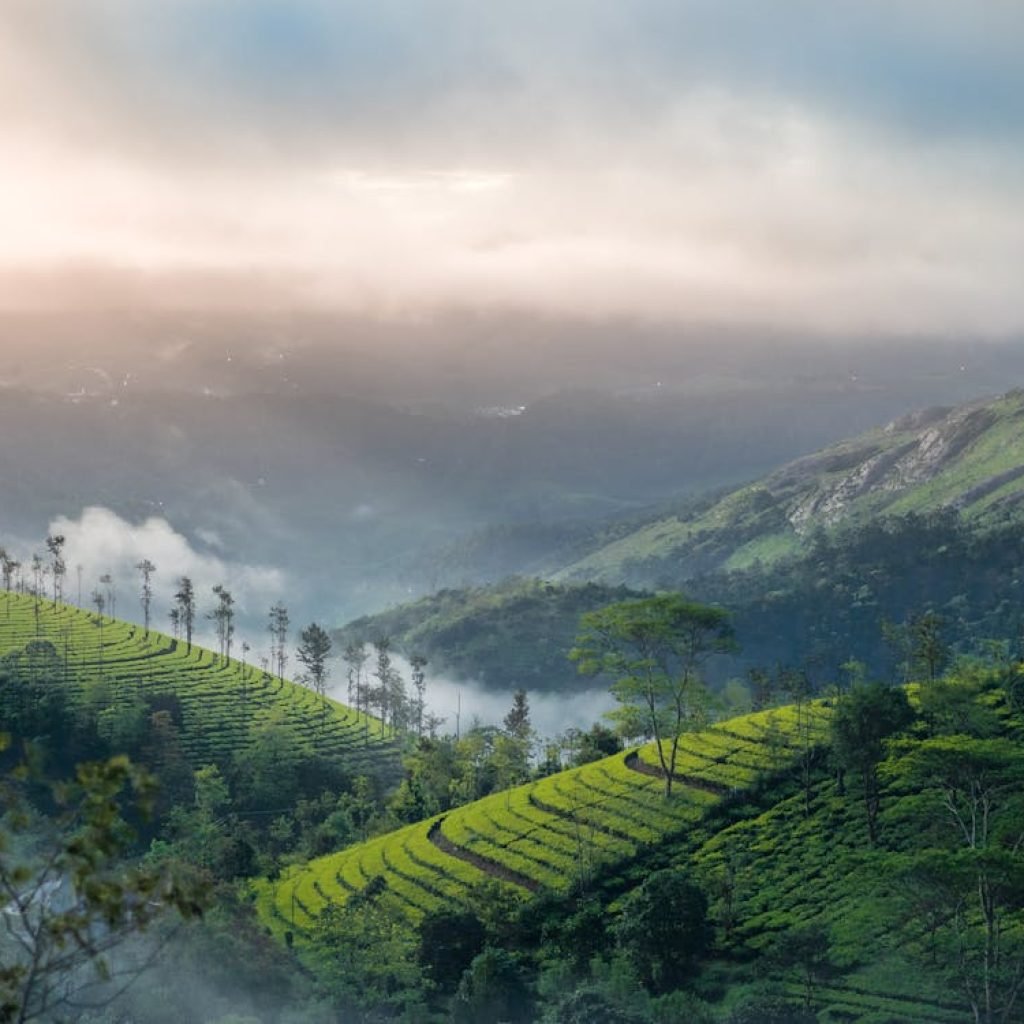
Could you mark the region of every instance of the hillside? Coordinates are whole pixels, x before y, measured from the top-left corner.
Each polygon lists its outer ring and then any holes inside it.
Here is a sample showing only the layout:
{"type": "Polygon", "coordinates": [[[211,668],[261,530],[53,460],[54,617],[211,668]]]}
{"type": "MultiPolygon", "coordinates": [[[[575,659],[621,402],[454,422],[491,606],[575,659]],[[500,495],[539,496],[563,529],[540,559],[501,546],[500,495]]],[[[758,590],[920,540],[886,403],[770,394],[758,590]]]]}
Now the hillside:
{"type": "MultiPolygon", "coordinates": [[[[715,941],[689,1002],[670,1003],[668,1021],[686,1005],[698,1021],[797,1020],[950,1024],[970,1018],[968,976],[978,968],[984,933],[970,902],[972,865],[999,872],[999,926],[1004,959],[990,977],[995,990],[1010,991],[1024,958],[1019,869],[1010,846],[1021,825],[1018,783],[1024,773],[1021,674],[961,676],[909,691],[913,721],[901,739],[879,748],[878,840],[869,840],[860,781],[837,782],[834,759],[826,756],[835,702],[778,708],[736,718],[686,737],[677,793],[667,800],[649,747],[550,776],[291,869],[277,881],[257,883],[257,912],[275,935],[294,944],[313,971],[324,969],[322,939],[341,908],[385,910],[414,930],[434,915],[487,905],[486,882],[504,889],[502,941],[534,951],[541,961],[558,953],[576,965],[560,996],[587,977],[587,957],[609,951],[622,910],[651,876],[668,867],[693,880],[707,896],[715,941]],[[969,809],[972,776],[991,817],[991,833],[978,831],[966,852],[948,808],[969,809]],[[749,1016],[739,1009],[751,1000],[776,1009],[749,1016]]],[[[1020,1021],[1011,1004],[1006,1013],[978,1019],[1020,1021]]],[[[597,973],[580,991],[594,991],[603,976],[597,973]]],[[[607,1020],[638,1020],[625,1010],[607,1020]]]]}
{"type": "Polygon", "coordinates": [[[523,896],[545,890],[562,892],[600,872],[623,867],[644,849],[693,828],[707,808],[755,783],[762,773],[775,771],[795,758],[802,728],[822,737],[828,712],[818,707],[799,718],[790,708],[750,715],[686,736],[681,747],[673,799],[666,801],[653,744],[505,791],[294,869],[273,884],[260,887],[260,914],[277,934],[291,929],[301,940],[327,902],[343,903],[379,875],[386,882],[387,896],[401,913],[414,920],[446,903],[465,901],[468,891],[491,877],[523,896]]]}
{"type": "Polygon", "coordinates": [[[340,649],[351,643],[371,642],[378,637],[390,637],[393,647],[408,658],[417,653],[427,658],[434,673],[450,673],[495,689],[566,690],[579,685],[580,677],[567,656],[577,634],[580,614],[637,595],[626,588],[589,584],[560,585],[529,579],[513,578],[491,587],[447,589],[376,615],[356,619],[333,633],[336,646],[340,649]]]}
{"type": "Polygon", "coordinates": [[[902,417],[885,426],[788,464],[753,483],[727,493],[693,516],[657,518],[553,572],[555,580],[589,579],[613,584],[650,585],[667,576],[676,582],[705,573],[775,562],[804,550],[818,529],[861,524],[884,517],[953,509],[967,521],[980,526],[1018,519],[1024,494],[1024,391],[1014,391],[996,399],[981,400],[953,408],[934,408],[902,417]]]}
{"type": "Polygon", "coordinates": [[[213,652],[193,644],[190,652],[184,643],[152,630],[147,637],[141,627],[64,604],[6,591],[0,594],[0,655],[7,671],[29,677],[64,679],[75,701],[116,709],[142,698],[157,707],[170,709],[178,729],[182,749],[192,768],[223,762],[255,743],[267,729],[285,730],[292,755],[313,754],[340,762],[353,773],[381,774],[393,778],[398,766],[397,743],[385,738],[381,723],[329,699],[325,708],[313,691],[233,659],[226,662],[213,652]]]}

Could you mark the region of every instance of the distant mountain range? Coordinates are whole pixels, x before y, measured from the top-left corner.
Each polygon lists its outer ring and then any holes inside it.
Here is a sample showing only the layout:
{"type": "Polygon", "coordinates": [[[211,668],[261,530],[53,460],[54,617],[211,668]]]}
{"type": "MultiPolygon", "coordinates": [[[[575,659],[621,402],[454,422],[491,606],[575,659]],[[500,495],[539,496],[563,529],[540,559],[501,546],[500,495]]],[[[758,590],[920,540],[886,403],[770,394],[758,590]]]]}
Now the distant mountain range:
{"type": "Polygon", "coordinates": [[[575,529],[536,531],[534,555],[522,531],[491,531],[459,550],[467,566],[477,557],[489,569],[501,561],[494,548],[523,553],[522,573],[541,578],[455,588],[359,621],[341,632],[347,638],[389,635],[402,652],[427,654],[436,665],[491,686],[565,690],[579,685],[568,656],[581,612],[641,590],[682,589],[698,600],[721,604],[732,613],[743,651],[710,667],[719,683],[756,665],[769,668],[804,657],[822,681],[836,678],[849,660],[860,660],[872,674],[898,678],[906,668],[884,627],[930,610],[940,616],[949,654],[1002,650],[1007,657],[1024,629],[1024,590],[1015,555],[1024,534],[1024,391],[997,398],[922,411],[790,463],[751,484],[649,514],[575,529]]]}

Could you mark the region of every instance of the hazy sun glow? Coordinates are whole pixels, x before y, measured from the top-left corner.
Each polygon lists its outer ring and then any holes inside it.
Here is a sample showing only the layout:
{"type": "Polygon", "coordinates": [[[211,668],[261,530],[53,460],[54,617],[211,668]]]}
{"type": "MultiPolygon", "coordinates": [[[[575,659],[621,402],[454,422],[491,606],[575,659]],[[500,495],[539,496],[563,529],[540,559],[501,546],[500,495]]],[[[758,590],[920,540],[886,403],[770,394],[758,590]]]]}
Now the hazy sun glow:
{"type": "Polygon", "coordinates": [[[955,4],[864,5],[836,22],[816,18],[804,23],[802,72],[794,70],[785,47],[791,14],[767,25],[754,4],[737,9],[731,43],[714,34],[725,18],[703,3],[670,4],[643,0],[612,9],[497,5],[490,16],[457,1],[396,5],[155,0],[144,7],[102,0],[47,6],[14,0],[0,14],[0,74],[5,132],[0,148],[0,302],[7,306],[80,302],[82,275],[103,278],[108,298],[144,273],[149,301],[208,302],[203,275],[259,276],[264,298],[376,312],[458,306],[503,306],[588,316],[620,315],[790,324],[825,329],[1009,332],[1024,326],[1024,306],[1015,272],[1024,254],[1020,128],[1024,75],[1001,41],[1024,17],[1005,7],[968,21],[955,4]]]}

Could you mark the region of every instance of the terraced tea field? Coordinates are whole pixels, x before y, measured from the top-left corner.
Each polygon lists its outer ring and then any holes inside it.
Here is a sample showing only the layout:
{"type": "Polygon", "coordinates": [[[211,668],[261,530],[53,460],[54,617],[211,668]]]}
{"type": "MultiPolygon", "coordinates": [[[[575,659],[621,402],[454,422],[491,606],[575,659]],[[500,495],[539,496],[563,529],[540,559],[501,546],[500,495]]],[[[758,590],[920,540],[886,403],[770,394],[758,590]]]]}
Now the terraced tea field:
{"type": "Polygon", "coordinates": [[[331,700],[325,716],[319,699],[311,690],[232,659],[226,662],[210,650],[194,645],[190,652],[184,643],[152,630],[147,638],[142,627],[46,600],[38,602],[31,596],[0,592],[0,658],[38,641],[52,646],[47,651],[66,678],[76,700],[84,700],[97,686],[112,694],[173,695],[180,702],[183,718],[180,738],[193,766],[227,759],[247,745],[262,722],[278,722],[289,727],[303,750],[342,760],[355,772],[398,772],[398,745],[384,736],[381,723],[331,700]]]}
{"type": "Polygon", "coordinates": [[[579,877],[626,862],[644,848],[692,828],[710,805],[795,760],[802,742],[823,739],[829,717],[826,708],[816,706],[799,717],[789,708],[747,715],[684,737],[671,798],[666,799],[653,745],[588,764],[486,798],[290,870],[275,883],[262,882],[257,885],[258,908],[264,922],[278,935],[290,930],[299,942],[328,902],[341,904],[377,876],[386,882],[384,897],[413,921],[432,909],[464,903],[471,887],[492,878],[524,897],[540,890],[564,891],[579,877]]]}

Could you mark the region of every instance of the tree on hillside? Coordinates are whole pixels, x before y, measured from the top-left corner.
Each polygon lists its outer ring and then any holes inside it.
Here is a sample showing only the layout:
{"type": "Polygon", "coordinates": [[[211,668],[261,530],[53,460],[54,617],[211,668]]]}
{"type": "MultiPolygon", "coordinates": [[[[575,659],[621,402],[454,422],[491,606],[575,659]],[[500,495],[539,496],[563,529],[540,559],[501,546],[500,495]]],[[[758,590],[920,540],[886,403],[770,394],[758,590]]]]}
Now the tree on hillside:
{"type": "Polygon", "coordinates": [[[134,567],[140,572],[141,580],[140,601],[143,613],[145,634],[149,637],[151,605],[153,595],[152,584],[152,577],[156,570],[155,564],[148,559],[143,559],[134,567]]]}
{"type": "Polygon", "coordinates": [[[822,923],[811,921],[790,928],[779,935],[767,954],[767,962],[797,982],[803,990],[804,1011],[810,1014],[816,991],[836,976],[837,969],[832,957],[830,935],[822,923]]]}
{"type": "Polygon", "coordinates": [[[503,722],[504,728],[503,734],[496,738],[494,756],[497,771],[499,788],[508,789],[525,781],[529,778],[530,757],[534,736],[530,718],[529,704],[525,690],[520,689],[515,692],[512,705],[503,722]]]}
{"type": "Polygon", "coordinates": [[[116,586],[112,574],[108,572],[100,576],[99,582],[104,585],[106,593],[106,602],[109,614],[111,618],[115,617],[116,601],[116,586]]]}
{"type": "MultiPolygon", "coordinates": [[[[343,657],[347,667],[347,673],[350,702],[354,698],[354,707],[366,716],[370,715],[367,697],[367,687],[364,681],[363,672],[370,655],[362,642],[351,642],[346,647],[343,657]]],[[[368,742],[369,721],[367,716],[364,720],[364,742],[368,742]]]]}
{"type": "Polygon", "coordinates": [[[212,588],[214,594],[218,600],[218,605],[206,616],[214,622],[217,634],[221,657],[226,661],[230,661],[231,650],[234,634],[234,597],[223,585],[219,584],[212,588]]]}
{"type": "Polygon", "coordinates": [[[377,682],[368,695],[370,705],[375,706],[383,723],[387,723],[388,706],[390,691],[390,678],[393,670],[390,652],[391,641],[389,637],[382,636],[373,641],[373,646],[376,656],[375,668],[373,674],[377,682]]]}
{"type": "Polygon", "coordinates": [[[6,615],[10,618],[10,596],[14,583],[14,579],[21,567],[21,563],[8,553],[5,548],[0,548],[0,572],[2,572],[3,587],[6,593],[6,615]]]}
{"type": "Polygon", "coordinates": [[[35,625],[35,633],[38,638],[41,631],[41,622],[40,617],[43,598],[43,580],[49,568],[44,564],[42,557],[37,553],[33,553],[32,560],[32,570],[33,582],[32,586],[33,600],[33,609],[35,625]]]}
{"type": "Polygon", "coordinates": [[[67,569],[66,563],[63,557],[63,551],[66,541],[64,535],[49,535],[46,540],[46,545],[51,557],[50,568],[53,584],[53,602],[55,607],[63,598],[63,585],[67,569]]]}
{"type": "Polygon", "coordinates": [[[325,728],[327,713],[326,683],[328,674],[327,661],[330,654],[332,645],[329,634],[315,622],[300,632],[300,640],[296,653],[297,658],[305,667],[310,684],[320,699],[321,705],[321,729],[325,728]]]}
{"type": "Polygon", "coordinates": [[[885,755],[885,742],[887,738],[907,728],[913,720],[914,714],[904,691],[875,683],[855,687],[839,701],[832,719],[832,751],[840,771],[851,771],[859,775],[866,816],[869,842],[873,845],[877,843],[878,835],[877,823],[881,792],[877,768],[885,755]]]}
{"type": "Polygon", "coordinates": [[[943,636],[944,624],[942,617],[932,611],[911,617],[907,625],[912,671],[915,677],[934,682],[949,659],[949,648],[943,636]]]}
{"type": "Polygon", "coordinates": [[[653,992],[664,992],[679,987],[693,970],[700,958],[710,948],[713,932],[707,918],[707,900],[703,893],[680,871],[666,868],[649,875],[642,885],[628,894],[622,902],[621,913],[614,930],[619,947],[634,967],[645,986],[653,992]]]}
{"type": "Polygon", "coordinates": [[[175,595],[175,599],[179,614],[178,622],[184,633],[187,646],[187,652],[191,652],[195,615],[195,597],[193,584],[189,576],[181,576],[178,582],[178,589],[175,595]]]}
{"type": "Polygon", "coordinates": [[[703,721],[708,697],[699,677],[700,666],[712,655],[736,649],[733,633],[726,611],[688,601],[682,595],[672,594],[619,602],[581,616],[581,631],[569,656],[584,674],[608,674],[614,681],[610,690],[621,707],[613,713],[626,732],[639,732],[654,739],[665,780],[665,794],[670,797],[681,733],[703,721]]]}
{"type": "Polygon", "coordinates": [[[427,658],[420,654],[413,654],[410,659],[411,671],[411,679],[416,695],[413,711],[413,717],[415,724],[417,737],[423,737],[424,728],[426,677],[425,668],[428,662],[427,658]]]}
{"type": "Polygon", "coordinates": [[[271,647],[270,656],[271,669],[276,671],[277,676],[283,681],[287,658],[286,646],[290,621],[288,611],[282,602],[278,601],[272,607],[269,612],[267,629],[269,634],[271,647]]]}

